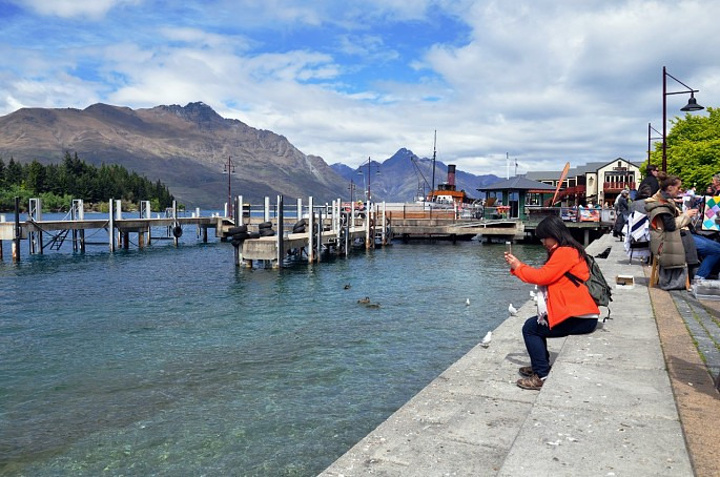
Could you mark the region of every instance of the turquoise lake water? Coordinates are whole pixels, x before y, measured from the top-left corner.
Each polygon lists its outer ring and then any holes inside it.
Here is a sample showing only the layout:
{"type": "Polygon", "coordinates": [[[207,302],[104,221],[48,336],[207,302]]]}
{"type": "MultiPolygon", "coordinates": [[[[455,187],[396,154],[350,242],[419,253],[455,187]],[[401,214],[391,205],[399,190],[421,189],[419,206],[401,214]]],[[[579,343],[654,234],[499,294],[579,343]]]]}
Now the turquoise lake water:
{"type": "MultiPolygon", "coordinates": [[[[169,242],[155,242],[151,247],[110,253],[105,245],[92,247],[83,255],[66,250],[36,255],[11,264],[8,242],[0,268],[0,474],[37,476],[160,475],[312,476],[322,471],[507,318],[507,304],[527,302],[531,287],[510,276],[502,256],[505,247],[474,242],[399,243],[310,266],[302,263],[283,270],[253,270],[234,267],[232,245],[215,241],[204,245],[197,241],[192,227],[178,249],[169,242]],[[367,296],[380,308],[368,308],[357,301],[367,296]]],[[[514,253],[538,264],[545,258],[540,246],[514,245],[514,253]]]]}

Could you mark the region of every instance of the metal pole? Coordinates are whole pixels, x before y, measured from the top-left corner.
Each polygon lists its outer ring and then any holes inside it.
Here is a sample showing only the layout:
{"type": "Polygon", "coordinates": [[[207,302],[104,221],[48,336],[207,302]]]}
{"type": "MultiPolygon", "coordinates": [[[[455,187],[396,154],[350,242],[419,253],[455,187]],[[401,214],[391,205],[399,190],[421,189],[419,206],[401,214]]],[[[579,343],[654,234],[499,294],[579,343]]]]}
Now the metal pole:
{"type": "Polygon", "coordinates": [[[228,156],[228,160],[226,166],[226,171],[228,174],[228,195],[227,208],[228,206],[227,215],[230,219],[233,217],[233,201],[231,189],[231,175],[234,171],[234,165],[231,160],[231,156],[228,156]]]}
{"type": "Polygon", "coordinates": [[[648,165],[650,165],[651,151],[651,123],[648,123],[648,136],[647,143],[648,141],[647,148],[647,159],[648,165]]]}
{"type": "Polygon", "coordinates": [[[665,66],[663,66],[663,99],[662,104],[663,122],[662,145],[662,171],[667,172],[667,157],[666,153],[667,149],[667,104],[666,106],[667,98],[667,94],[666,77],[667,75],[665,66]]]}
{"type": "Polygon", "coordinates": [[[368,183],[367,184],[368,188],[367,192],[368,194],[367,198],[368,206],[371,202],[371,159],[369,156],[368,161],[368,167],[367,174],[368,178],[367,179],[368,183]]]}

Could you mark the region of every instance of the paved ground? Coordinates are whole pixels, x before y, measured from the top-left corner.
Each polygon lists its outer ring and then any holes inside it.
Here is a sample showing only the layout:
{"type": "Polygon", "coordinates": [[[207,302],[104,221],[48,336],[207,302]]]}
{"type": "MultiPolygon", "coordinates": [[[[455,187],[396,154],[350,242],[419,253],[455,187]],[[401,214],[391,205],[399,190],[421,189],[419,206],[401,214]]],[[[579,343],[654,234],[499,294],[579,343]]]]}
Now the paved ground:
{"type": "Polygon", "coordinates": [[[528,303],[494,331],[491,346],[474,348],[321,474],[326,477],[375,475],[384,476],[513,476],[536,475],[571,476],[720,476],[720,427],[716,426],[720,410],[720,398],[708,369],[720,370],[717,348],[720,332],[713,329],[720,315],[720,302],[699,302],[686,292],[671,293],[647,288],[646,268],[637,263],[629,264],[620,244],[607,235],[587,248],[594,256],[610,249],[607,258],[597,260],[609,281],[619,274],[634,276],[635,287],[615,290],[612,317],[603,329],[592,334],[548,341],[555,361],[551,374],[540,393],[516,388],[517,368],[528,363],[520,332],[523,321],[534,313],[534,303],[528,303]]]}

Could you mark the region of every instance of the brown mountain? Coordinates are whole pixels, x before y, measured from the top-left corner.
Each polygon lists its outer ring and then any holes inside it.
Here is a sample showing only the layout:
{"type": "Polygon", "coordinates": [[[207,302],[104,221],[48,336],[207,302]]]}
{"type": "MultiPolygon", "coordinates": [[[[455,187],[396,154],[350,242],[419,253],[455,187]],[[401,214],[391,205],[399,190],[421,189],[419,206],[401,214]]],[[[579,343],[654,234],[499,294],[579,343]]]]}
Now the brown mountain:
{"type": "Polygon", "coordinates": [[[207,208],[221,208],[228,195],[228,175],[224,172],[229,156],[236,171],[230,176],[233,195],[242,194],[245,201],[260,203],[263,197],[281,194],[291,198],[312,196],[322,202],[343,196],[348,185],[319,157],[306,155],[293,146],[286,138],[269,131],[255,129],[239,121],[223,118],[207,105],[199,102],[186,105],[159,106],[148,109],[133,109],[97,103],[83,110],[67,109],[24,108],[0,118],[0,156],[7,162],[11,157],[24,164],[35,159],[42,163],[58,163],[66,151],[77,152],[80,159],[92,164],[119,164],[152,180],[161,180],[182,204],[207,208]]]}
{"type": "MultiPolygon", "coordinates": [[[[59,163],[67,150],[92,165],[118,164],[153,181],[160,180],[180,202],[190,207],[221,208],[228,198],[228,174],[224,172],[229,156],[236,171],[230,175],[232,194],[243,194],[244,201],[259,205],[267,195],[273,202],[280,193],[289,201],[313,196],[320,204],[338,198],[350,200],[350,183],[354,184],[354,198],[365,198],[364,190],[371,187],[373,201],[409,202],[429,191],[432,163],[430,159],[420,159],[404,147],[382,162],[362,163],[355,169],[339,164],[329,167],[322,158],[302,153],[284,137],[269,131],[255,129],[237,120],[225,119],[204,103],[196,102],[183,107],[175,105],[133,110],[126,107],[96,104],[83,110],[69,109],[24,108],[0,118],[0,157],[7,163],[10,158],[26,164],[35,159],[42,163],[59,163]],[[369,168],[373,177],[366,176],[369,168]]],[[[477,188],[498,180],[495,175],[477,176],[457,170],[457,186],[474,196],[477,188]]],[[[439,161],[436,166],[437,184],[445,180],[447,167],[439,161]]],[[[349,151],[349,155],[364,156],[360,151],[349,151]]]]}

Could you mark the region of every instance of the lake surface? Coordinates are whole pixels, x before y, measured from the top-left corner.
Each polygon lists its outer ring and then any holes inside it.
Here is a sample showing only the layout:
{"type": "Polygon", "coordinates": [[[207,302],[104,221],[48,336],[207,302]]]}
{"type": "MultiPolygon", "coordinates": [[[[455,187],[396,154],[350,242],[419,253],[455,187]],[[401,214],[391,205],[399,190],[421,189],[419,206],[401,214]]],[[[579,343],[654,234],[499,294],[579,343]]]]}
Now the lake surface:
{"type": "MultiPolygon", "coordinates": [[[[233,246],[224,242],[201,243],[187,230],[178,249],[169,242],[154,242],[151,247],[110,253],[106,246],[89,247],[86,254],[73,254],[67,243],[62,251],[24,257],[17,265],[10,261],[9,243],[4,243],[5,260],[0,266],[0,475],[56,476],[61,475],[163,475],[313,476],[322,471],[506,319],[508,302],[525,303],[531,288],[510,276],[502,256],[505,247],[474,242],[398,243],[383,249],[361,251],[312,266],[302,263],[283,270],[250,270],[233,266],[233,246]],[[357,302],[366,296],[380,308],[370,308],[357,302]]],[[[540,246],[514,245],[514,254],[539,264],[545,257],[540,246]]]]}

